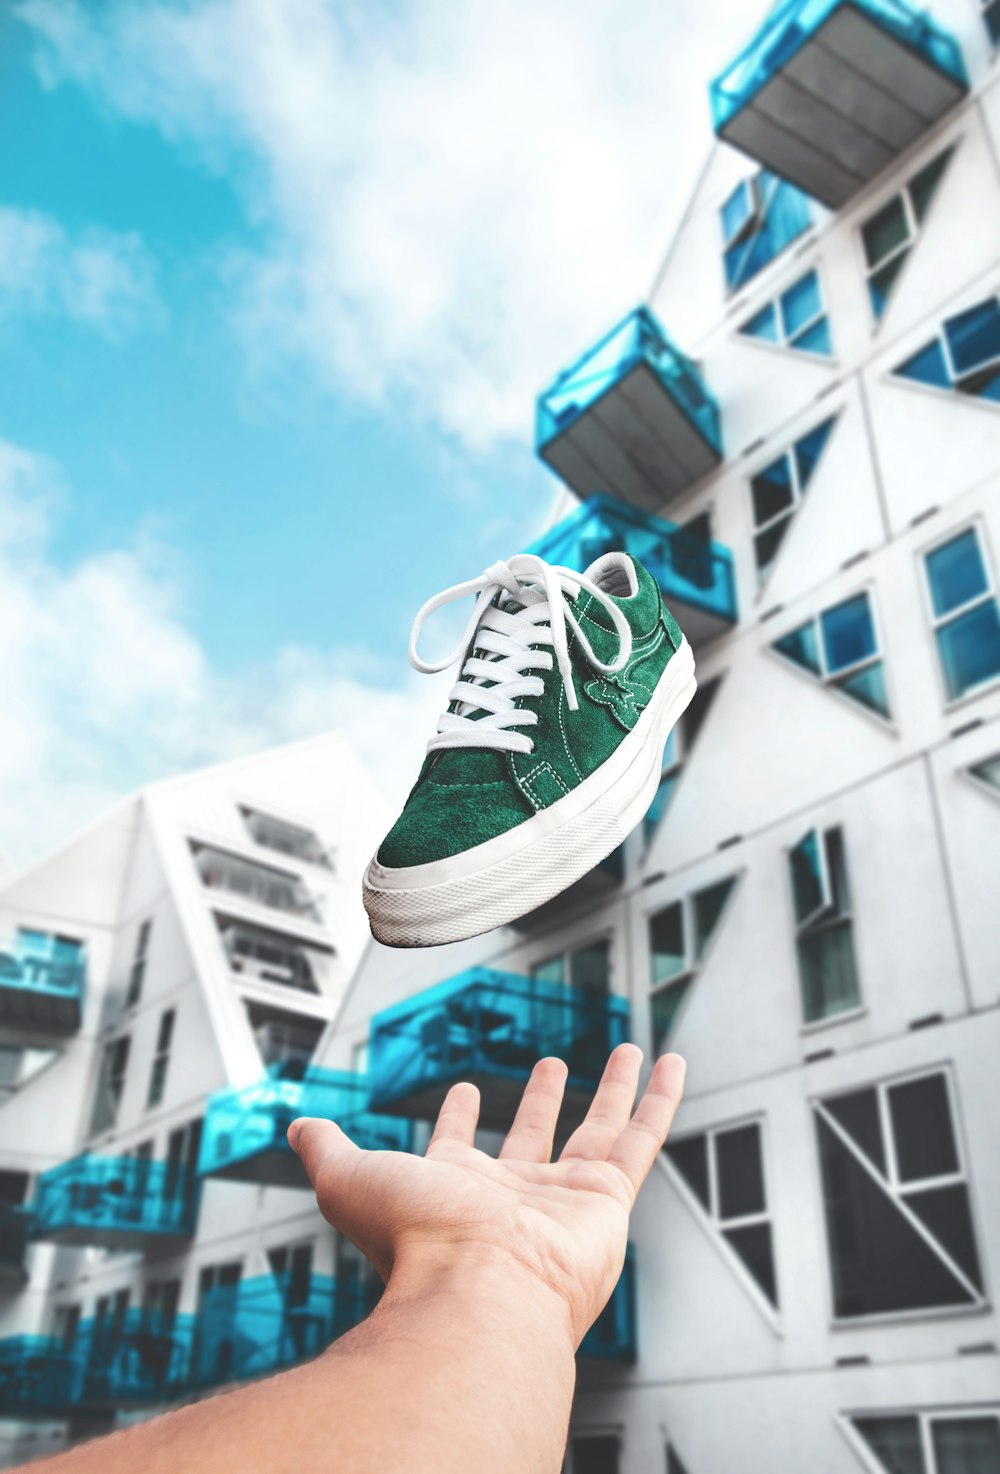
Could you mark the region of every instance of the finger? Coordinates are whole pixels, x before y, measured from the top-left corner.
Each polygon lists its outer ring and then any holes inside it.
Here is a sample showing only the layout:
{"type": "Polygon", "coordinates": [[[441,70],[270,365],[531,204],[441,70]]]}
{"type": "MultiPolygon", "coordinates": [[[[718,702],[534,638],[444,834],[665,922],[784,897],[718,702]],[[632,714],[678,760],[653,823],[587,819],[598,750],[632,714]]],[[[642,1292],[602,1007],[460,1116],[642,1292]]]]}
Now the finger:
{"type": "Polygon", "coordinates": [[[643,1053],[634,1044],[618,1045],[608,1059],[600,1083],[584,1120],[568,1139],[559,1159],[604,1160],[627,1124],[635,1098],[643,1053]]]}
{"type": "Polygon", "coordinates": [[[686,1063],[678,1054],[667,1054],[657,1060],[645,1091],[631,1120],[607,1155],[608,1162],[618,1167],[629,1180],[637,1194],[666,1139],[675,1113],[682,1097],[686,1063]]]}
{"type": "Polygon", "coordinates": [[[469,1146],[473,1145],[480,1107],[480,1094],[478,1088],[469,1082],[460,1082],[450,1088],[441,1107],[426,1153],[445,1142],[456,1142],[469,1146]]]}
{"type": "Polygon", "coordinates": [[[360,1153],[361,1149],[334,1122],[319,1118],[298,1118],[289,1125],[287,1135],[289,1143],[299,1156],[312,1185],[316,1186],[318,1176],[324,1166],[338,1156],[347,1158],[360,1153]]]}
{"type": "Polygon", "coordinates": [[[565,1062],[556,1058],[546,1058],[535,1064],[519,1105],[514,1121],[499,1154],[501,1159],[546,1163],[550,1160],[556,1125],[563,1097],[568,1070],[565,1062]]]}

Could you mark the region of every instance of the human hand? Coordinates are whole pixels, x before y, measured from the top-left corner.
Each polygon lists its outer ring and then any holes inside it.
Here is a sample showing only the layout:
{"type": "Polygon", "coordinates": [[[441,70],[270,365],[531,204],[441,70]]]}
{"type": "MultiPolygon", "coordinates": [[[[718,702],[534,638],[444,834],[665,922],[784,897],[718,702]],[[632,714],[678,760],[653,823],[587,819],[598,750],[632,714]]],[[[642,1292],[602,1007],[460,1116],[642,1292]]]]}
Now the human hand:
{"type": "Polygon", "coordinates": [[[568,1069],[560,1059],[548,1058],[536,1064],[498,1159],[476,1149],[473,1144],[479,1109],[479,1090],[468,1082],[454,1085],[445,1099],[424,1158],[403,1152],[361,1150],[332,1121],[304,1118],[292,1123],[288,1134],[305,1167],[326,1220],[360,1248],[386,1282],[401,1283],[486,1264],[501,1266],[513,1292],[518,1282],[528,1294],[555,1296],[568,1311],[568,1328],[575,1347],[608,1301],[624,1262],[629,1212],[669,1129],[682,1094],[685,1063],[678,1055],[661,1056],[631,1120],[642,1056],[636,1045],[622,1044],[612,1052],[586,1118],[568,1140],[557,1161],[549,1160],[568,1069]]]}

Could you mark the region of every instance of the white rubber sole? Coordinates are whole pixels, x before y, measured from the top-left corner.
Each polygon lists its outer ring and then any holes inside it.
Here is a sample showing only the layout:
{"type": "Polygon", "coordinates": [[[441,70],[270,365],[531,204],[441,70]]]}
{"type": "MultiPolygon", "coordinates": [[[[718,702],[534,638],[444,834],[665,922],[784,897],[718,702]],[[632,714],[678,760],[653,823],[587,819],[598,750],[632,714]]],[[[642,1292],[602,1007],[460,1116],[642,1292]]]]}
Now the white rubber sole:
{"type": "Polygon", "coordinates": [[[374,938],[391,947],[425,947],[463,940],[509,923],[555,897],[609,856],[646,815],[659,783],[666,738],[696,693],[694,657],[685,638],[668,663],[650,701],[635,726],[605,763],[563,798],[507,832],[448,859],[406,868],[383,867],[373,858],[363,880],[363,898],[374,938]]]}

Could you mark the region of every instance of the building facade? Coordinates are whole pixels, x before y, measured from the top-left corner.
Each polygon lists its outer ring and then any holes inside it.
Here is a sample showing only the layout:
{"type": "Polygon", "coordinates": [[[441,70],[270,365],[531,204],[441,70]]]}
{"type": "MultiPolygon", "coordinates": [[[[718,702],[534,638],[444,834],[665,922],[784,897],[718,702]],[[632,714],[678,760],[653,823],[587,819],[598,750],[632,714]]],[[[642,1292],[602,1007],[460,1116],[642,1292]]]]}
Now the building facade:
{"type": "MultiPolygon", "coordinates": [[[[58,1060],[68,1103],[18,1169],[31,1175],[29,1277],[4,1296],[4,1334],[42,1337],[34,1418],[58,1440],[103,1416],[100,1397],[68,1387],[116,1315],[111,1379],[119,1394],[139,1379],[129,1313],[145,1307],[159,1375],[135,1393],[136,1410],[296,1359],[363,1313],[374,1291],[347,1247],[322,1226],[280,1134],[297,1112],[334,1114],[368,1146],[422,1145],[431,1114],[454,1078],[477,1079],[490,1146],[535,1058],[554,1051],[571,1062],[565,1130],[583,1108],[608,1045],[628,1035],[651,1057],[669,1047],[688,1058],[687,1099],[635,1211],[628,1271],[581,1357],[567,1474],[761,1474],[805,1468],[890,1474],[994,1474],[1000,1466],[1000,1161],[997,1157],[1000,943],[1000,78],[994,66],[995,5],[939,0],[930,22],[895,0],[794,0],[778,7],[711,89],[718,138],[648,301],[555,381],[539,401],[538,453],[567,487],[561,517],[539,550],[577,567],[622,544],[644,558],[695,648],[700,692],[667,747],[660,790],[645,823],[607,864],[517,926],[452,947],[407,954],[367,945],[329,1028],[291,1046],[254,1044],[275,996],[271,942],[239,932],[247,903],[204,900],[239,859],[261,863],[260,837],[232,839],[242,804],[280,821],[248,781],[222,819],[163,818],[158,863],[177,872],[141,893],[169,894],[199,979],[184,1049],[186,1090],[151,1151],[177,1183],[193,1161],[199,1214],[137,1252],[123,1228],[74,1219],[39,1173],[86,1147],[138,1155],[156,1059],[181,1049],[181,1012],[163,1040],[163,1003],[149,991],[145,1040],[121,1063],[129,970],[142,960],[140,898],[97,906],[105,873],[126,896],[126,819],[107,820],[85,872],[95,895],[54,862],[51,903],[16,882],[0,899],[13,924],[76,940],[86,918],[87,965],[122,994],[58,1060]],[[119,1107],[113,1135],[79,1133],[110,1094],[119,1107]],[[169,1145],[185,1116],[205,1118],[198,1144],[169,1145]],[[73,1352],[72,1319],[91,1329],[73,1352]]],[[[50,1089],[43,1072],[0,1107],[2,1140],[30,1142],[50,1089]]],[[[339,841],[346,830],[305,785],[286,816],[339,841]]],[[[373,822],[336,873],[358,877],[381,827],[373,822]]],[[[346,966],[361,952],[353,910],[349,945],[333,944],[346,966]]],[[[323,948],[307,916],[295,937],[323,948]]]]}

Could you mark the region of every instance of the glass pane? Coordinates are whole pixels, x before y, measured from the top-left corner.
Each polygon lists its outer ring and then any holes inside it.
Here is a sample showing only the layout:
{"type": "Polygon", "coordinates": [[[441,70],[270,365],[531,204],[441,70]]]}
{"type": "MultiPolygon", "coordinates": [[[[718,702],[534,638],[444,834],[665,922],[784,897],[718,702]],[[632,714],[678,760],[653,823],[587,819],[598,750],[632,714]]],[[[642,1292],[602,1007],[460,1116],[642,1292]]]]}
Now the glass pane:
{"type": "Polygon", "coordinates": [[[774,303],[768,303],[761,311],[756,314],[740,328],[740,332],[745,335],[774,342],[779,342],[779,334],[777,320],[777,315],[774,303]]]}
{"type": "Polygon", "coordinates": [[[663,1150],[705,1209],[709,1210],[709,1185],[707,1139],[705,1133],[674,1142],[669,1140],[663,1150]]]}
{"type": "Polygon", "coordinates": [[[890,716],[884,665],[879,661],[832,683],[839,689],[868,708],[887,718],[890,716]]]}
{"type": "Polygon", "coordinates": [[[574,986],[596,993],[607,993],[610,986],[610,944],[608,940],[603,940],[573,952],[570,964],[571,982],[574,986]]]}
{"type": "Polygon", "coordinates": [[[760,1128],[758,1124],[752,1123],[745,1126],[718,1132],[714,1137],[716,1160],[718,1195],[718,1217],[723,1221],[766,1211],[760,1128]]]}
{"type": "Polygon", "coordinates": [[[759,575],[762,579],[776,557],[791,521],[792,513],[790,512],[782,520],[773,524],[763,532],[756,534],[754,541],[755,559],[759,575]]]}
{"type": "Polygon", "coordinates": [[[724,239],[727,244],[733,241],[748,222],[753,212],[753,199],[751,181],[743,180],[733,191],[721,208],[721,214],[724,239]]]}
{"type": "Polygon", "coordinates": [[[817,632],[815,622],[810,622],[792,631],[774,643],[773,648],[786,657],[816,675],[820,675],[820,665],[817,632]]]}
{"type": "Polygon", "coordinates": [[[943,1074],[939,1073],[888,1087],[887,1091],[895,1143],[899,1178],[903,1182],[913,1182],[958,1171],[959,1164],[946,1083],[943,1074]]]}
{"type": "Polygon", "coordinates": [[[905,1416],[861,1417],[853,1419],[854,1425],[888,1474],[928,1474],[923,1456],[918,1419],[910,1414],[905,1416]]]}
{"type": "Polygon", "coordinates": [[[956,538],[931,552],[925,558],[934,611],[937,616],[942,616],[989,591],[989,585],[976,529],[970,528],[956,538]]]}
{"type": "Polygon", "coordinates": [[[874,316],[878,319],[883,315],[893,288],[902,270],[909,253],[906,249],[869,277],[869,293],[874,316]]]}
{"type": "Polygon", "coordinates": [[[960,377],[1000,357],[1000,302],[993,297],[946,320],[943,325],[943,332],[950,351],[956,378],[960,377]]]}
{"type": "Polygon", "coordinates": [[[927,1227],[952,1259],[978,1289],[982,1290],[982,1279],[967,1190],[963,1183],[952,1186],[913,1191],[905,1194],[904,1199],[908,1206],[927,1227]]]}
{"type": "Polygon", "coordinates": [[[723,1234],[771,1303],[777,1306],[777,1293],[770,1225],[763,1223],[757,1225],[723,1230],[723,1234]]]}
{"type": "Polygon", "coordinates": [[[665,981],[687,970],[688,965],[685,947],[683,910],[681,902],[675,902],[651,918],[649,923],[652,979],[653,984],[665,981]]]}
{"type": "Polygon", "coordinates": [[[936,1465],[936,1474],[996,1474],[1000,1467],[1000,1420],[994,1414],[989,1416],[935,1419],[931,1423],[931,1433],[936,1465]]]}
{"type": "Polygon", "coordinates": [[[876,267],[888,255],[909,240],[910,232],[902,195],[897,195],[862,226],[862,238],[868,267],[876,267]]]}
{"type": "Polygon", "coordinates": [[[563,954],[531,966],[531,977],[543,982],[566,983],[566,970],[565,959],[563,954]]]}
{"type": "Polygon", "coordinates": [[[818,275],[815,271],[811,271],[780,295],[780,304],[782,319],[785,335],[790,339],[804,326],[822,313],[822,303],[818,275]]]}
{"type": "Polygon", "coordinates": [[[801,351],[806,351],[828,356],[832,354],[832,343],[828,321],[825,317],[820,319],[810,327],[791,340],[789,345],[801,351]]]}
{"type": "Polygon", "coordinates": [[[970,769],[971,773],[982,781],[987,783],[1000,791],[1000,754],[984,762],[973,765],[970,769]]]}
{"type": "Polygon", "coordinates": [[[1000,615],[995,601],[989,600],[937,630],[938,645],[949,697],[955,699],[974,687],[1000,675],[1000,615]]]}
{"type": "Polygon", "coordinates": [[[664,1050],[673,1031],[676,1018],[693,980],[689,978],[667,986],[651,997],[651,1018],[653,1037],[654,1051],[657,1055],[664,1050]]]}
{"type": "Polygon", "coordinates": [[[931,162],[912,179],[908,187],[917,222],[922,222],[926,214],[933,196],[950,159],[952,150],[948,149],[931,162]]]}
{"type": "Polygon", "coordinates": [[[700,961],[735,883],[731,877],[695,893],[693,900],[695,930],[694,945],[695,959],[700,961]]]}
{"type": "Polygon", "coordinates": [[[788,455],[783,455],[780,459],[766,467],[750,480],[755,526],[760,526],[793,504],[793,496],[790,461],[788,455]]]}
{"type": "Polygon", "coordinates": [[[993,0],[985,6],[983,17],[991,42],[995,45],[1000,43],[1000,0],[993,0]]]}
{"type": "Polygon", "coordinates": [[[819,833],[813,828],[789,852],[789,861],[793,894],[795,917],[798,924],[803,925],[828,907],[831,901],[828,876],[819,833]]]}
{"type": "Polygon", "coordinates": [[[824,1107],[876,1167],[884,1174],[885,1170],[885,1158],[876,1089],[866,1088],[823,1101],[824,1107]]]}
{"type": "Polygon", "coordinates": [[[876,636],[868,596],[861,594],[823,612],[820,617],[828,672],[833,673],[877,654],[876,636]]]}
{"type": "Polygon", "coordinates": [[[972,1303],[972,1297],[901,1213],[887,1192],[854,1157],[820,1117],[816,1119],[831,1265],[835,1314],[842,1318],[972,1303]]]}
{"type": "Polygon", "coordinates": [[[898,366],[894,371],[896,375],[941,388],[952,388],[952,379],[940,340],[936,338],[898,366]]]}
{"type": "Polygon", "coordinates": [[[860,1006],[860,997],[853,943],[851,922],[844,922],[800,935],[797,942],[803,998],[804,1022],[814,1022],[860,1006]]]}
{"type": "Polygon", "coordinates": [[[831,418],[817,426],[810,432],[797,441],[794,447],[800,490],[805,491],[811,479],[834,426],[835,421],[831,418]]]}
{"type": "Polygon", "coordinates": [[[609,1435],[574,1438],[572,1445],[572,1474],[618,1474],[620,1442],[616,1436],[609,1435]]]}

